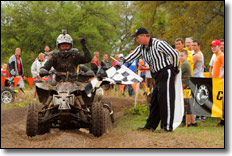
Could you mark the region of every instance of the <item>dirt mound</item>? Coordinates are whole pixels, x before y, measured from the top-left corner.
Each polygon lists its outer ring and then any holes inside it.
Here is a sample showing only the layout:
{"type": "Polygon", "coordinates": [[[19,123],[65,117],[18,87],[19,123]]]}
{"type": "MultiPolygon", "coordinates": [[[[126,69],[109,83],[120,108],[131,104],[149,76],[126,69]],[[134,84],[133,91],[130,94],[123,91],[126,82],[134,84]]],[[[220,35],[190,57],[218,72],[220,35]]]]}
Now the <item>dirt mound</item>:
{"type": "MultiPolygon", "coordinates": [[[[107,134],[100,138],[96,138],[90,134],[89,134],[87,130],[83,129],[79,130],[69,130],[61,131],[57,129],[52,129],[50,134],[38,135],[32,138],[28,138],[25,131],[26,129],[26,121],[27,107],[19,107],[21,108],[16,108],[1,110],[1,142],[2,148],[85,148],[98,147],[104,148],[105,147],[109,147],[108,144],[104,140],[102,144],[96,144],[96,141],[103,140],[109,137],[110,139],[110,134],[107,134]]],[[[104,97],[104,101],[105,100],[111,101],[113,106],[116,120],[123,114],[123,106],[129,107],[133,105],[135,99],[129,98],[108,97],[104,97]]]]}

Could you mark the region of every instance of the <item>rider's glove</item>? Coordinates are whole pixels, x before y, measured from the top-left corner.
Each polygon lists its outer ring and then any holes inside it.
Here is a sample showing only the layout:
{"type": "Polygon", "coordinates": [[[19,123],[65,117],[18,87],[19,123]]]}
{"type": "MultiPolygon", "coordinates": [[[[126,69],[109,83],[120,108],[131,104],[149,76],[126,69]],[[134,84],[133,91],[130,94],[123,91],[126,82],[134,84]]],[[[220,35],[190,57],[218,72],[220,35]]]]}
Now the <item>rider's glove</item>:
{"type": "Polygon", "coordinates": [[[84,38],[80,38],[80,42],[82,46],[85,46],[86,44],[86,40],[84,38]]]}

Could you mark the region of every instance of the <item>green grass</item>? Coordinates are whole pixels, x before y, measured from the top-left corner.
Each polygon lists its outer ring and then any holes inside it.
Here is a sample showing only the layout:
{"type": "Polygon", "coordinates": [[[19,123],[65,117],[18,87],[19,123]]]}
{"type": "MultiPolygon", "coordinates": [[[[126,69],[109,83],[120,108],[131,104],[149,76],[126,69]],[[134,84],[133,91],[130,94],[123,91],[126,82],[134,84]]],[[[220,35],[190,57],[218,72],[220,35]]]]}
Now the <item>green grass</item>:
{"type": "MultiPolygon", "coordinates": [[[[149,135],[152,137],[157,137],[157,135],[161,137],[170,137],[170,139],[175,138],[175,139],[183,141],[187,143],[185,144],[192,143],[196,144],[197,148],[205,147],[208,148],[214,147],[219,148],[223,148],[224,146],[224,127],[216,127],[217,124],[220,119],[218,118],[212,118],[208,117],[206,121],[202,121],[198,122],[198,127],[188,127],[188,128],[180,126],[172,133],[163,133],[159,134],[152,132],[145,132],[146,136],[147,135],[149,135]]],[[[144,127],[145,124],[148,116],[144,115],[136,115],[126,114],[117,120],[116,124],[116,128],[114,129],[114,133],[118,134],[122,133],[126,131],[135,131],[139,127],[144,127]]],[[[157,130],[160,129],[160,124],[157,128],[157,130]]]]}

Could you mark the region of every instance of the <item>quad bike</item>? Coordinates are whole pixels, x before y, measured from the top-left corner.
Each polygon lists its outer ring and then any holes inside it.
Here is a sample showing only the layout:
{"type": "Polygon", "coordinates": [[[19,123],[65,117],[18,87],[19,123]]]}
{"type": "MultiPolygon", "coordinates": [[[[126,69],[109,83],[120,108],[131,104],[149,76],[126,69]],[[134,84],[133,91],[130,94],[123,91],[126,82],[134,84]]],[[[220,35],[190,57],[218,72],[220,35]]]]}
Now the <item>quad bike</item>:
{"type": "Polygon", "coordinates": [[[103,95],[103,91],[100,89],[92,91],[90,97],[87,96],[85,86],[90,83],[88,82],[89,78],[93,78],[95,74],[77,74],[77,81],[72,82],[66,81],[71,73],[67,73],[55,72],[56,75],[65,75],[66,79],[65,81],[51,84],[44,82],[40,83],[36,83],[36,91],[38,95],[39,100],[42,104],[42,107],[39,107],[36,102],[33,102],[28,105],[26,132],[27,136],[33,137],[38,134],[40,135],[49,132],[51,128],[68,129],[77,129],[84,128],[88,130],[92,134],[96,137],[100,137],[105,133],[109,133],[112,129],[113,124],[114,120],[113,114],[113,110],[110,102],[104,101],[102,99],[103,95]]]}
{"type": "Polygon", "coordinates": [[[1,103],[7,104],[12,103],[13,103],[15,98],[16,92],[14,90],[14,81],[13,77],[11,78],[7,78],[4,83],[3,87],[1,89],[1,103]]]}

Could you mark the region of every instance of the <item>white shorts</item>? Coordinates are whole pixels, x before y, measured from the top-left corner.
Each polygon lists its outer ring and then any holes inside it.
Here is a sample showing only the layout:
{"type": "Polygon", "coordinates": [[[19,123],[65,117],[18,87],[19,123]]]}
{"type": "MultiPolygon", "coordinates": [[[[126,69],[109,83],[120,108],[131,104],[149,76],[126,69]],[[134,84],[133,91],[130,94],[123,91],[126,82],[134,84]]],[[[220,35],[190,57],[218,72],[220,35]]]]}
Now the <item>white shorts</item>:
{"type": "Polygon", "coordinates": [[[24,82],[22,77],[21,76],[17,76],[15,77],[20,77],[21,78],[17,85],[18,88],[24,88],[24,82]]]}

